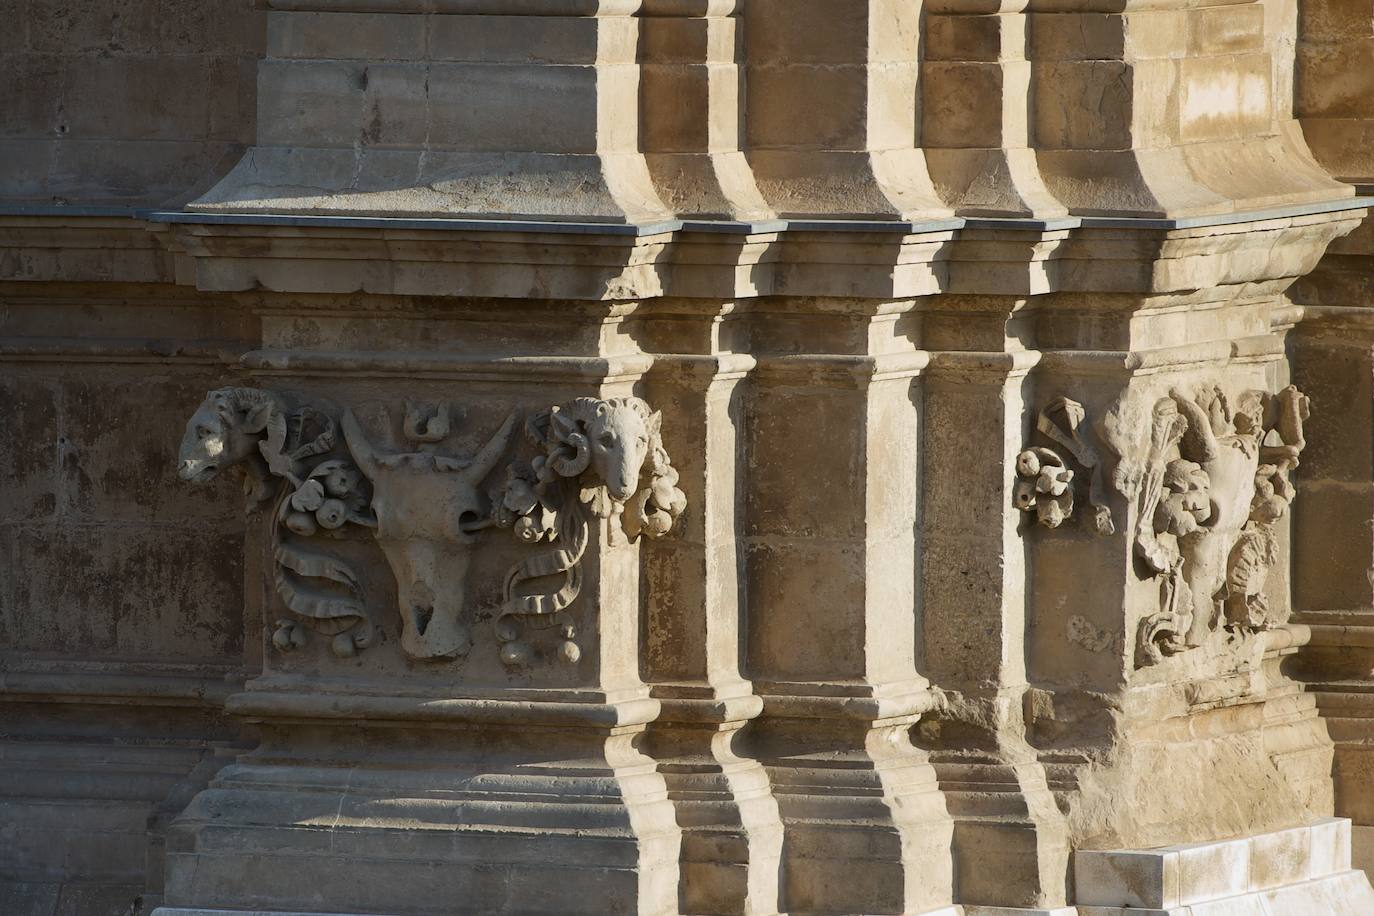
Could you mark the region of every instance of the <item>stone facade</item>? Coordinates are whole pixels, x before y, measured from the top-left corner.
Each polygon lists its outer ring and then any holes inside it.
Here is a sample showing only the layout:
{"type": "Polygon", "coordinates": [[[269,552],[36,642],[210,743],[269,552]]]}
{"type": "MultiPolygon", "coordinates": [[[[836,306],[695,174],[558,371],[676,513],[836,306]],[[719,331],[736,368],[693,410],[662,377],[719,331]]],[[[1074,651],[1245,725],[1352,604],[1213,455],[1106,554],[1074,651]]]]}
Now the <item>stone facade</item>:
{"type": "Polygon", "coordinates": [[[4,916],[598,914],[989,916],[1370,916],[1374,908],[1374,450],[1374,80],[1373,0],[215,0],[0,0],[0,67],[13,89],[0,121],[0,656],[0,911],[4,916]]]}

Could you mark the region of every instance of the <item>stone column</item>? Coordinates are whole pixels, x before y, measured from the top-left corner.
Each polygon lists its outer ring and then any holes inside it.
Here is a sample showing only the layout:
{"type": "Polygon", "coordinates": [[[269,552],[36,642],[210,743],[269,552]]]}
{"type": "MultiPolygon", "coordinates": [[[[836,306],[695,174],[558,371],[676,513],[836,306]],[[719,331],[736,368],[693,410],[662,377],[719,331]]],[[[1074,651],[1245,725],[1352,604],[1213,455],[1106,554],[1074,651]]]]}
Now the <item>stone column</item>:
{"type": "Polygon", "coordinates": [[[916,148],[920,29],[920,5],[896,0],[866,0],[840,4],[822,0],[749,0],[745,10],[747,113],[745,136],[749,161],[765,201],[778,215],[838,219],[914,219],[946,215],[949,211],[934,192],[922,153],[916,148]]]}
{"type": "Polygon", "coordinates": [[[920,138],[932,179],[941,198],[961,214],[1036,217],[1062,216],[1066,210],[1045,188],[1030,142],[1031,116],[1031,66],[1026,58],[1027,34],[1026,0],[1005,0],[993,8],[981,0],[932,0],[926,4],[923,22],[924,46],[921,69],[920,138]]]}
{"type": "Polygon", "coordinates": [[[916,670],[917,556],[921,420],[919,380],[927,355],[914,347],[914,294],[930,290],[934,273],[920,280],[895,269],[847,272],[864,259],[932,267],[944,232],[917,235],[856,233],[853,240],[803,236],[788,259],[829,266],[818,286],[862,284],[871,299],[767,300],[750,311],[758,366],[744,426],[750,474],[741,516],[747,584],[747,672],[764,700],[764,713],[755,727],[754,754],[767,766],[785,825],[783,910],[796,913],[925,913],[952,903],[951,821],[927,757],[911,743],[908,729],[937,703],[928,682],[916,670]]]}
{"type": "Polygon", "coordinates": [[[647,0],[642,21],[642,49],[641,137],[651,175],[668,208],[679,216],[748,220],[769,216],[743,152],[744,90],[740,60],[743,54],[741,0],[647,0]]]}
{"type": "Polygon", "coordinates": [[[268,53],[258,66],[258,140],[225,179],[191,206],[202,211],[342,212],[390,215],[486,215],[618,222],[655,221],[669,215],[653,186],[639,146],[639,0],[522,3],[517,13],[501,2],[434,5],[426,0],[378,4],[357,0],[272,0],[268,5],[268,53]]]}

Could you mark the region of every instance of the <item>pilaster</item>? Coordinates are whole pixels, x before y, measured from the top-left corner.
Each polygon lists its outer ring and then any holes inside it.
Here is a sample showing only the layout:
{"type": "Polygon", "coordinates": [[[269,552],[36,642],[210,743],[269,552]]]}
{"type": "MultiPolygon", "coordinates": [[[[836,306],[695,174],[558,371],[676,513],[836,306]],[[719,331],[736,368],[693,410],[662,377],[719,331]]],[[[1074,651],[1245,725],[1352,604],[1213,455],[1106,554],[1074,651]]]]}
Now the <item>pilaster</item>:
{"type": "Polygon", "coordinates": [[[738,534],[741,495],[750,484],[741,426],[745,419],[748,379],[756,360],[748,355],[743,303],[666,299],[644,307],[641,337],[657,354],[647,381],[649,397],[666,412],[665,448],[684,457],[678,466],[681,486],[700,497],[700,509],[688,516],[679,540],[645,547],[645,579],[650,583],[641,666],[663,711],[649,729],[648,748],[658,762],[683,831],[679,908],[683,914],[767,914],[779,912],[783,828],[765,769],[747,754],[745,728],[762,712],[763,704],[741,672],[741,622],[747,613],[738,534]]]}
{"type": "Polygon", "coordinates": [[[191,481],[213,480],[238,452],[201,457],[194,432],[264,417],[266,470],[246,458],[267,499],[256,516],[265,559],[248,605],[265,620],[263,671],[228,701],[228,709],[262,736],[259,746],[230,765],[178,816],[168,843],[166,904],[173,912],[244,905],[287,911],[450,913],[459,899],[463,908],[677,913],[680,830],[663,776],[639,744],[660,706],[640,677],[641,606],[650,583],[641,577],[640,540],[669,534],[686,503],[661,437],[662,417],[634,394],[651,362],[624,333],[625,305],[553,303],[476,311],[434,300],[361,297],[346,305],[323,297],[266,293],[248,299],[263,324],[262,348],[246,356],[254,387],[210,394],[182,450],[182,475],[191,481]]]}
{"type": "Polygon", "coordinates": [[[836,4],[823,0],[750,0],[744,10],[746,97],[745,148],[763,198],[777,215],[829,219],[921,219],[947,215],[949,210],[936,194],[917,142],[920,4],[878,0],[836,4]]]}
{"type": "Polygon", "coordinates": [[[745,577],[748,584],[747,670],[765,703],[751,746],[770,774],[785,828],[783,909],[792,913],[924,913],[952,903],[951,823],[928,758],[910,742],[909,728],[936,704],[936,696],[915,666],[918,571],[916,566],[920,423],[919,380],[927,355],[913,346],[913,302],[910,298],[864,303],[778,299],[758,303],[750,313],[758,362],[745,426],[751,472],[742,515],[745,577]]]}
{"type": "Polygon", "coordinates": [[[1040,355],[1023,345],[1033,321],[1033,299],[947,294],[923,314],[923,341],[933,352],[923,385],[924,405],[921,577],[923,584],[923,670],[943,690],[943,706],[915,728],[918,743],[928,748],[955,823],[954,840],[958,899],[965,904],[1053,908],[1065,904],[1069,846],[1068,827],[1048,788],[1044,770],[1026,739],[1022,712],[1027,683],[1027,566],[1019,512],[1011,490],[1028,407],[1029,375],[1040,355]]]}
{"type": "Polygon", "coordinates": [[[1064,206],[1051,195],[1042,180],[1031,143],[1031,63],[1026,59],[1027,37],[1026,0],[1012,0],[991,6],[980,0],[932,0],[924,5],[925,48],[921,66],[920,139],[933,182],[942,199],[961,214],[1052,218],[1066,213],[1064,206]]]}
{"type": "Polygon", "coordinates": [[[740,62],[743,55],[741,0],[647,0],[641,22],[643,44],[641,108],[642,144],[655,186],[674,215],[699,218],[752,220],[771,215],[757,187],[742,148],[745,92],[740,62]]]}

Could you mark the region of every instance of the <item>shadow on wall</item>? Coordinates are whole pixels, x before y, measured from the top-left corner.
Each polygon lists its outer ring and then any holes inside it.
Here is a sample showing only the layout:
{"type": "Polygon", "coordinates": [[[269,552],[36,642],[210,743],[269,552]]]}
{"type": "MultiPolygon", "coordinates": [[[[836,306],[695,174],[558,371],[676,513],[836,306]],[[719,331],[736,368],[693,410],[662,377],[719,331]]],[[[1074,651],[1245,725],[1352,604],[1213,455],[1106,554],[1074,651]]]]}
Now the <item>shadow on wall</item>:
{"type": "Polygon", "coordinates": [[[0,125],[0,198],[38,205],[177,205],[196,197],[230,169],[255,134],[256,64],[264,49],[264,14],[249,0],[218,0],[212,3],[187,3],[174,0],[84,0],[76,2],[20,2],[17,17],[0,30],[0,70],[11,90],[0,125]]]}

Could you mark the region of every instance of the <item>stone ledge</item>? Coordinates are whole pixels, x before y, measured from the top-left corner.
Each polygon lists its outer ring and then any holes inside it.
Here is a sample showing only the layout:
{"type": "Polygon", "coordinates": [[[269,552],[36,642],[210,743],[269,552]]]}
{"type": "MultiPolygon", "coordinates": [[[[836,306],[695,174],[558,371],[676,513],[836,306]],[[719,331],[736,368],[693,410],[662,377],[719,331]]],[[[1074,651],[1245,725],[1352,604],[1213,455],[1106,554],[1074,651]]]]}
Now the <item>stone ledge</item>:
{"type": "MultiPolygon", "coordinates": [[[[1348,909],[1289,911],[1264,909],[1263,900],[1301,885],[1345,881],[1350,869],[1351,823],[1346,818],[1325,818],[1312,824],[1235,839],[1141,850],[1078,851],[1075,855],[1075,895],[1086,916],[1127,916],[1145,914],[1179,916],[1198,912],[1197,906],[1207,904],[1206,914],[1274,914],[1294,912],[1368,913],[1374,905],[1374,892],[1361,874],[1362,893],[1347,892],[1348,909]]],[[[1312,894],[1320,896],[1322,888],[1312,887],[1312,894]]]]}

